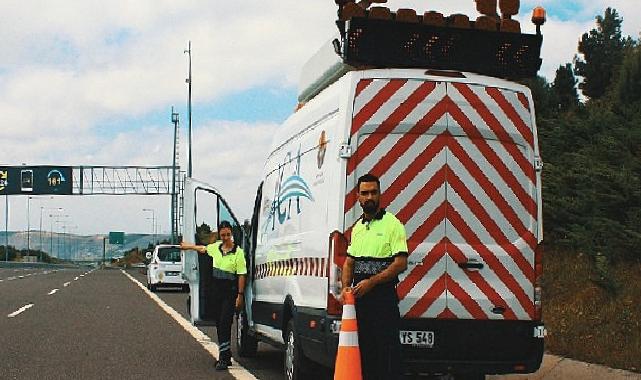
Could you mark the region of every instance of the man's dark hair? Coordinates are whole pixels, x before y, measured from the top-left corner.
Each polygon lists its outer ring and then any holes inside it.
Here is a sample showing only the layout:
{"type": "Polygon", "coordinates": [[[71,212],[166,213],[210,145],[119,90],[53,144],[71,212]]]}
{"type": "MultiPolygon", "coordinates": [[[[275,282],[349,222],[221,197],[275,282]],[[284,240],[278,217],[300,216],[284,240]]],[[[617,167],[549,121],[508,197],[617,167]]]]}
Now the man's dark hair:
{"type": "Polygon", "coordinates": [[[380,190],[380,181],[378,177],[370,173],[368,173],[358,178],[357,187],[357,189],[360,189],[360,184],[364,182],[376,182],[379,190],[380,190]]]}
{"type": "Polygon", "coordinates": [[[224,228],[228,228],[231,230],[233,230],[232,226],[230,222],[226,220],[224,220],[220,222],[218,226],[218,231],[220,231],[224,228]]]}

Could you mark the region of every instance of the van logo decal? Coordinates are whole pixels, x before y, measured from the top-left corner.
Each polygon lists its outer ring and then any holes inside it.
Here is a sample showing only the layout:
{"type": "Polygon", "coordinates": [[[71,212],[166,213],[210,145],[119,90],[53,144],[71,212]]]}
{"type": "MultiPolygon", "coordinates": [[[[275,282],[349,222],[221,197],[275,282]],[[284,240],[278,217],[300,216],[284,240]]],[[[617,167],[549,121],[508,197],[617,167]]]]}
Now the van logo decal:
{"type": "Polygon", "coordinates": [[[324,162],[325,155],[327,147],[326,131],[325,133],[324,129],[321,133],[319,140],[318,150],[317,157],[317,163],[318,169],[321,169],[324,162]]]}
{"type": "Polygon", "coordinates": [[[292,202],[296,201],[296,215],[301,214],[301,198],[305,198],[311,201],[315,201],[311,190],[307,183],[300,174],[301,149],[299,145],[298,153],[295,159],[291,159],[292,155],[289,151],[285,156],[284,162],[279,169],[279,176],[280,180],[276,183],[274,200],[272,203],[270,212],[265,227],[266,231],[271,221],[271,229],[274,230],[276,226],[276,214],[279,224],[282,224],[287,220],[291,218],[292,208],[292,202]],[[290,165],[294,160],[296,163],[295,169],[292,174],[284,179],[284,172],[286,167],[290,165]]]}

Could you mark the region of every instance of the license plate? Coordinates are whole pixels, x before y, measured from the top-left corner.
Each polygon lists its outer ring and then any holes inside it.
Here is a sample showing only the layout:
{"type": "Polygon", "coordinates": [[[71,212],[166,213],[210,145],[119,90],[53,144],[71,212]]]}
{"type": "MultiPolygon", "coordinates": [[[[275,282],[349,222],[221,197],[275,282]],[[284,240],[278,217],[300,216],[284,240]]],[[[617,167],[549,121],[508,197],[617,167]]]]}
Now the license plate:
{"type": "Polygon", "coordinates": [[[170,276],[177,276],[181,273],[180,272],[170,271],[165,273],[167,274],[165,275],[170,276]]]}
{"type": "Polygon", "coordinates": [[[435,337],[433,331],[400,331],[400,338],[401,344],[425,348],[432,348],[435,342],[435,337]]]}

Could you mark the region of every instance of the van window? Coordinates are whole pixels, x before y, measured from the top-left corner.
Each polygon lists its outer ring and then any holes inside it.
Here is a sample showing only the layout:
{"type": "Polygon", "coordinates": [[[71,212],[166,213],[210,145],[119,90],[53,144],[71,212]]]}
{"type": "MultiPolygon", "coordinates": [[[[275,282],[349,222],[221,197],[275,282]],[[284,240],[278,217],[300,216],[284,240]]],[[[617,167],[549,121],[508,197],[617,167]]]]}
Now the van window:
{"type": "Polygon", "coordinates": [[[239,226],[237,221],[233,216],[227,205],[219,197],[219,205],[218,209],[219,217],[219,223],[223,221],[229,222],[232,226],[232,232],[234,240],[236,243],[242,246],[242,238],[241,240],[242,233],[239,226]]]}
{"type": "Polygon", "coordinates": [[[194,238],[195,243],[199,245],[206,245],[212,243],[217,240],[217,234],[215,234],[219,222],[218,215],[218,197],[215,193],[207,191],[208,190],[198,188],[195,193],[195,206],[196,204],[195,217],[196,235],[194,238]]]}
{"type": "Polygon", "coordinates": [[[159,261],[164,262],[181,262],[181,256],[180,251],[178,248],[172,247],[168,247],[166,248],[159,248],[158,253],[158,257],[159,261]]]}

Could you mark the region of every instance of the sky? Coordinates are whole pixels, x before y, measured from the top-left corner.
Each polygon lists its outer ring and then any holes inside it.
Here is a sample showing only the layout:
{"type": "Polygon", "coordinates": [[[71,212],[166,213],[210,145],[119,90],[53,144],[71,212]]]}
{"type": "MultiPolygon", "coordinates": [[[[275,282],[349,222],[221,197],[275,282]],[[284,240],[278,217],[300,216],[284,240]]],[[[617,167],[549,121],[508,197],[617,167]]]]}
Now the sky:
{"type": "MultiPolygon", "coordinates": [[[[0,116],[0,165],[171,165],[173,129],[170,118],[172,105],[180,115],[180,151],[182,168],[186,169],[187,91],[188,55],[183,52],[191,41],[192,52],[193,176],[218,188],[240,220],[250,217],[254,196],[274,133],[296,105],[298,79],[302,65],[335,33],[336,6],[333,0],[223,1],[117,0],[106,1],[82,0],[48,1],[4,0],[0,6],[4,20],[0,25],[0,116]]],[[[110,231],[153,232],[150,214],[142,208],[154,209],[160,233],[169,231],[169,196],[72,196],[26,200],[27,196],[10,196],[8,230],[26,230],[28,202],[30,227],[61,230],[63,224],[72,232],[82,234],[104,234],[110,231]],[[56,213],[62,207],[66,223],[53,224],[49,214],[56,213]]],[[[633,0],[522,0],[518,18],[524,32],[535,33],[530,18],[532,8],[539,5],[547,8],[547,23],[543,26],[542,75],[552,82],[557,66],[573,61],[580,36],[595,26],[594,18],[608,7],[616,8],[623,19],[623,34],[638,38],[641,27],[641,8],[633,0]]],[[[477,16],[473,0],[388,0],[389,9],[413,8],[420,12],[434,9],[446,15],[463,12],[472,19],[477,16]]],[[[4,231],[5,199],[0,200],[0,228],[4,231]]]]}

